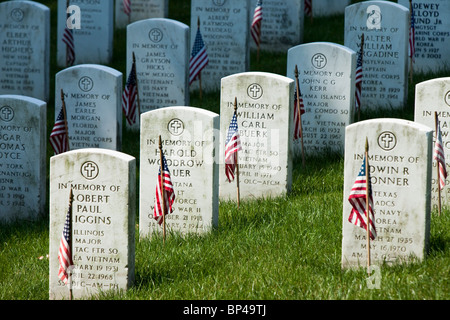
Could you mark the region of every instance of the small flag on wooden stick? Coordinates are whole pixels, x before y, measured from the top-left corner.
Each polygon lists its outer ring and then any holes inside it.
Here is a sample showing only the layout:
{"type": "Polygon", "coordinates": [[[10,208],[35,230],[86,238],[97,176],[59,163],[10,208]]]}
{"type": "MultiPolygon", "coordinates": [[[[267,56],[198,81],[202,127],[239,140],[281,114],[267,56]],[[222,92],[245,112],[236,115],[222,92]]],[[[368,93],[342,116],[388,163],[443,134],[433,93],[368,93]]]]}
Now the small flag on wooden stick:
{"type": "Polygon", "coordinates": [[[68,211],[66,215],[64,226],[61,238],[60,243],[58,254],[59,266],[58,276],[61,281],[65,284],[69,284],[70,299],[71,299],[72,293],[70,281],[71,273],[71,267],[73,266],[72,251],[72,208],[73,194],[71,188],[69,198],[69,204],[68,211]]]}
{"type": "Polygon", "coordinates": [[[225,144],[225,171],[228,181],[231,182],[236,178],[237,188],[237,202],[239,207],[240,198],[239,183],[238,153],[242,148],[240,140],[240,136],[238,131],[237,116],[237,98],[235,98],[234,107],[234,111],[233,116],[228,129],[227,136],[225,144]],[[236,176],[235,175],[236,171],[236,176]]]}
{"type": "Polygon", "coordinates": [[[410,81],[412,84],[413,78],[413,67],[415,51],[415,31],[414,18],[415,20],[414,14],[414,10],[412,4],[412,0],[409,1],[410,16],[410,20],[409,39],[409,48],[410,66],[410,81]]]}
{"type": "Polygon", "coordinates": [[[358,51],[357,62],[355,73],[355,107],[358,114],[358,122],[360,119],[361,100],[362,90],[363,66],[363,62],[364,42],[364,34],[362,34],[361,39],[361,41],[360,50],[358,51]]]}
{"type": "MultiPolygon", "coordinates": [[[[71,14],[67,13],[67,17],[63,34],[62,41],[65,43],[66,47],[66,67],[73,66],[73,65],[75,61],[75,44],[73,31],[72,27],[67,25],[68,22],[71,14]]],[[[66,10],[68,9],[69,5],[69,0],[67,0],[66,6],[66,10]]]]}
{"type": "Polygon", "coordinates": [[[437,163],[437,180],[439,185],[438,188],[438,204],[439,216],[441,213],[441,189],[443,189],[445,185],[445,181],[447,177],[446,164],[441,132],[439,119],[436,111],[435,113],[435,146],[434,151],[433,158],[437,163]]]}
{"type": "Polygon", "coordinates": [[[130,22],[131,10],[132,12],[131,7],[131,0],[123,0],[123,9],[124,13],[128,16],[128,22],[130,22]]]}
{"type": "Polygon", "coordinates": [[[305,109],[301,92],[299,84],[299,77],[298,68],[296,64],[295,69],[296,87],[294,99],[294,140],[301,139],[301,143],[302,159],[303,166],[305,166],[305,161],[304,146],[302,130],[302,124],[301,115],[305,113],[305,109]]]}
{"type": "Polygon", "coordinates": [[[165,231],[166,229],[165,216],[173,211],[173,204],[175,200],[175,194],[168,166],[165,157],[163,153],[161,136],[159,136],[160,165],[158,176],[158,179],[156,187],[156,194],[155,201],[154,210],[153,214],[156,221],[161,225],[163,225],[163,241],[165,241],[165,231]]]}
{"type": "Polygon", "coordinates": [[[67,122],[67,116],[63,90],[61,88],[61,95],[62,105],[59,113],[55,122],[54,126],[50,135],[49,141],[55,153],[58,154],[69,151],[69,138],[67,122]]]}
{"type": "Polygon", "coordinates": [[[368,271],[370,266],[370,239],[374,240],[376,237],[376,231],[373,206],[372,188],[370,178],[368,158],[368,142],[366,137],[365,155],[357,177],[351,191],[348,199],[352,207],[348,220],[349,222],[366,230],[367,232],[367,247],[368,271]]]}
{"type": "Polygon", "coordinates": [[[263,17],[262,0],[258,0],[258,1],[255,8],[252,22],[251,27],[251,35],[257,46],[257,61],[259,61],[259,57],[261,38],[261,26],[263,17]]]}
{"type": "Polygon", "coordinates": [[[206,50],[206,46],[203,40],[200,30],[200,20],[198,17],[198,28],[194,42],[190,59],[189,64],[189,82],[190,86],[197,78],[199,82],[200,100],[202,97],[202,90],[201,75],[201,71],[205,68],[209,61],[208,55],[206,50]]]}
{"type": "Polygon", "coordinates": [[[311,23],[313,22],[313,15],[312,0],[305,0],[304,4],[305,6],[305,7],[304,11],[305,15],[310,17],[311,23]]]}
{"type": "Polygon", "coordinates": [[[133,58],[132,67],[128,77],[126,85],[122,95],[122,108],[126,118],[127,122],[130,126],[134,125],[137,122],[138,116],[140,113],[139,100],[137,79],[136,64],[135,55],[133,51],[133,58]]]}

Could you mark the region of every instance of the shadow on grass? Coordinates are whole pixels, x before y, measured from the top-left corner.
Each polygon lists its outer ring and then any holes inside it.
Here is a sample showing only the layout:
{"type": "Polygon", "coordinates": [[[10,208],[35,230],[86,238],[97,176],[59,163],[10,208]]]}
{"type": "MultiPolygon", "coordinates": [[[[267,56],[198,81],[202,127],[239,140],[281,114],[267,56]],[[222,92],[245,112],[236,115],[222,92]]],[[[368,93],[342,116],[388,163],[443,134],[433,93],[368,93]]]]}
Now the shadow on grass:
{"type": "Polygon", "coordinates": [[[15,238],[19,239],[25,236],[35,235],[39,238],[43,232],[48,233],[49,229],[49,217],[40,216],[35,219],[17,219],[11,220],[7,222],[0,222],[0,249],[2,248],[3,244],[8,242],[15,238]]]}

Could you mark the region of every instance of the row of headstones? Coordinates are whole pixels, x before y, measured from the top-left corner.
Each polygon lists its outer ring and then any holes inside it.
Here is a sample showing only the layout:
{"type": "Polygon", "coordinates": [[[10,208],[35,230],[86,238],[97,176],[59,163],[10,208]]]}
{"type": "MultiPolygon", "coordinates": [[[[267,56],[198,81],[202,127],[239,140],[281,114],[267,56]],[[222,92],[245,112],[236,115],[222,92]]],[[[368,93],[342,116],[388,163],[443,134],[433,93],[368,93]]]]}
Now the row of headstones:
{"type": "MultiPolygon", "coordinates": [[[[50,26],[50,9],[44,5],[33,1],[13,1],[0,4],[0,15],[2,23],[0,27],[0,42],[2,53],[2,72],[0,94],[20,94],[47,101],[49,90],[50,26]]],[[[112,57],[113,29],[113,11],[115,7],[115,28],[125,28],[130,22],[153,18],[168,18],[168,0],[141,1],[131,1],[131,12],[129,17],[125,14],[123,0],[109,1],[93,1],[87,2],[59,0],[58,5],[58,28],[57,39],[62,39],[64,27],[70,21],[74,35],[74,44],[77,64],[87,63],[108,64],[112,57]],[[81,11],[65,10],[68,6],[77,5],[81,11]]],[[[317,0],[314,11],[317,15],[333,14],[343,9],[342,5],[328,5],[329,0],[317,0]]],[[[57,62],[59,66],[65,66],[66,50],[63,41],[57,41],[57,62]]],[[[273,20],[282,15],[274,12],[270,20],[267,14],[265,28],[276,27],[277,21],[273,20]]],[[[193,3],[199,10],[209,12],[204,3],[199,4],[193,3]]],[[[215,1],[210,6],[222,7],[226,1],[215,1]]],[[[268,14],[274,6],[268,0],[266,11],[268,14]]],[[[233,7],[238,8],[243,2],[239,0],[239,5],[234,2],[233,7]]],[[[297,34],[295,44],[300,43],[297,34]]],[[[300,28],[294,28],[296,34],[300,28]]],[[[181,52],[188,57],[187,52],[181,52]]],[[[248,8],[244,7],[242,13],[248,8]]]]}
{"type": "MultiPolygon", "coordinates": [[[[343,128],[353,120],[353,98],[354,86],[352,81],[355,65],[352,49],[328,43],[312,43],[293,47],[288,52],[288,61],[287,76],[293,78],[295,64],[300,67],[300,85],[307,112],[303,117],[304,123],[304,142],[308,150],[321,151],[325,149],[342,149],[343,141],[343,128]]],[[[120,150],[121,142],[121,118],[120,97],[122,74],[110,68],[94,65],[83,65],[67,69],[57,74],[55,106],[60,105],[59,91],[64,88],[69,109],[69,133],[72,149],[83,147],[100,147],[120,150]],[[77,85],[66,88],[66,83],[76,83],[77,85]],[[118,106],[113,112],[110,105],[118,106]],[[103,79],[106,73],[109,80],[103,79]],[[104,126],[99,126],[100,121],[104,126]]],[[[138,59],[138,76],[139,80],[141,113],[159,107],[174,105],[189,105],[189,90],[187,86],[187,55],[189,48],[180,39],[187,39],[188,27],[172,20],[156,19],[148,19],[129,25],[130,35],[128,49],[128,57],[136,51],[138,59]],[[136,41],[143,38],[147,39],[152,30],[163,30],[159,35],[166,39],[173,35],[170,41],[152,46],[153,50],[149,52],[149,43],[136,41]],[[183,47],[182,54],[172,55],[168,47],[178,47],[183,47]],[[151,70],[157,67],[162,70],[151,70]],[[176,37],[181,34],[185,36],[176,37]]],[[[389,67],[390,74],[383,68],[367,67],[378,71],[365,72],[363,88],[367,89],[368,94],[363,93],[363,98],[368,97],[380,103],[382,97],[391,104],[393,97],[405,97],[407,88],[404,73],[407,64],[405,58],[400,68],[389,67]],[[373,87],[368,86],[373,83],[379,85],[379,93],[374,93],[373,87]],[[382,77],[383,81],[373,80],[382,77]],[[403,90],[402,94],[395,93],[403,90]]],[[[402,41],[393,41],[391,36],[379,36],[390,42],[399,43],[402,41]]],[[[371,61],[366,59],[366,64],[372,65],[371,61]]],[[[355,37],[360,37],[356,31],[355,37]]],[[[365,49],[366,54],[371,51],[365,49]]]]}
{"type": "MultiPolygon", "coordinates": [[[[130,18],[124,11],[123,0],[116,0],[115,17],[115,24],[116,28],[122,28],[131,22],[135,22],[139,20],[150,18],[157,18],[168,17],[168,0],[153,1],[139,0],[131,1],[131,7],[130,18]]],[[[312,0],[312,17],[323,17],[342,13],[347,5],[350,4],[350,0],[312,0]]],[[[267,21],[272,21],[288,14],[284,6],[284,3],[277,2],[273,0],[267,0],[263,2],[264,10],[271,14],[267,17],[267,21]],[[278,14],[274,9],[278,3],[279,10],[278,14]]],[[[226,0],[214,0],[213,5],[222,6],[225,4],[226,0]]],[[[266,28],[272,27],[277,23],[272,23],[268,22],[266,28]]],[[[250,7],[256,4],[256,1],[251,0],[250,7]]],[[[284,26],[284,28],[290,28],[290,23],[284,26]]],[[[297,1],[299,5],[301,1],[297,1]]]]}
{"type": "MultiPolygon", "coordinates": [[[[176,232],[187,233],[194,232],[203,233],[218,225],[218,199],[235,200],[236,184],[226,182],[222,157],[224,150],[224,132],[228,126],[234,110],[234,96],[238,102],[238,124],[243,150],[239,153],[240,193],[242,198],[275,197],[290,191],[292,180],[292,144],[293,80],[285,77],[260,73],[250,73],[223,78],[221,115],[192,107],[170,107],[147,112],[141,115],[139,230],[143,238],[161,230],[152,215],[159,162],[158,135],[162,136],[163,148],[171,174],[176,197],[173,213],[167,216],[168,228],[176,232]],[[250,90],[257,83],[262,93],[258,103],[253,102],[250,90]]],[[[436,184],[431,174],[434,110],[445,119],[450,102],[450,78],[426,81],[417,85],[415,122],[397,119],[377,119],[364,121],[346,126],[345,143],[342,264],[346,268],[365,262],[365,232],[347,222],[350,209],[347,199],[363,157],[364,141],[367,136],[370,147],[369,155],[378,238],[373,242],[372,255],[373,261],[390,263],[410,259],[410,255],[422,259],[427,251],[431,204],[436,204],[435,188],[436,184]]],[[[74,214],[73,249],[76,264],[79,268],[79,294],[83,295],[95,288],[127,288],[133,272],[136,166],[134,157],[113,150],[90,148],[67,152],[50,158],[50,256],[51,298],[68,292],[57,277],[58,262],[56,256],[68,203],[69,189],[74,191],[73,210],[74,214]],[[91,283],[82,271],[97,272],[91,283]]],[[[35,99],[13,96],[1,96],[0,119],[0,204],[2,219],[21,218],[23,213],[43,212],[45,197],[46,103],[35,99]]],[[[444,119],[442,126],[446,151],[448,127],[444,119]]],[[[448,198],[444,197],[443,202],[448,205],[448,198]]]]}
{"type": "MultiPolygon", "coordinates": [[[[362,105],[369,108],[378,107],[403,107],[407,92],[409,16],[408,0],[399,0],[400,5],[385,1],[366,1],[345,7],[345,46],[357,52],[361,43],[361,34],[365,33],[362,99],[362,105]]],[[[170,105],[189,105],[189,90],[199,89],[199,83],[187,84],[191,39],[195,38],[197,29],[169,19],[144,19],[127,25],[127,74],[131,71],[132,53],[136,52],[138,79],[143,111],[170,105]]],[[[0,94],[19,94],[47,101],[49,90],[50,11],[46,6],[27,1],[8,1],[0,4],[0,42],[2,59],[0,59],[0,94]]],[[[212,1],[209,5],[193,0],[191,4],[191,26],[197,26],[197,18],[201,20],[201,30],[208,51],[209,63],[202,72],[203,91],[220,90],[220,79],[231,74],[249,71],[249,47],[254,45],[249,36],[249,28],[253,6],[240,0],[212,1]]],[[[442,0],[437,0],[431,4],[425,1],[414,0],[416,43],[414,71],[438,71],[449,67],[450,47],[445,45],[450,37],[449,26],[450,2],[442,0]]],[[[112,54],[112,28],[106,27],[112,24],[104,13],[111,11],[112,2],[78,2],[85,17],[81,30],[73,29],[77,37],[88,37],[75,43],[77,63],[107,64],[112,54]],[[95,32],[110,32],[100,36],[95,32]],[[102,9],[98,6],[109,6],[102,9]]],[[[303,0],[281,2],[265,1],[261,49],[285,52],[303,41],[303,0]]],[[[65,1],[60,0],[58,19],[58,39],[62,39],[63,26],[66,22],[65,1]]],[[[325,58],[319,51],[312,61],[317,74],[324,74],[325,58]]],[[[58,64],[64,67],[66,49],[63,41],[58,41],[58,64]]]]}

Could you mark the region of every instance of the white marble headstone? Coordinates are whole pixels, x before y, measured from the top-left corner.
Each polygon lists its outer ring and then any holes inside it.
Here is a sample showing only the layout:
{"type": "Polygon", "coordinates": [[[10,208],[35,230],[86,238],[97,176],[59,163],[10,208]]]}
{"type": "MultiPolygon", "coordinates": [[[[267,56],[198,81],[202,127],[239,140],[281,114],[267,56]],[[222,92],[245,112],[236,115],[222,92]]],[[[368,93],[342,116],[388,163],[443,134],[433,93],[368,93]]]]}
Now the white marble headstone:
{"type": "Polygon", "coordinates": [[[409,24],[409,10],[403,6],[387,1],[364,1],[345,7],[345,24],[344,45],[358,53],[361,43],[361,38],[364,33],[364,51],[361,108],[372,109],[383,108],[387,109],[392,108],[396,109],[403,108],[407,98],[408,80],[408,46],[409,24]]]}
{"type": "Polygon", "coordinates": [[[367,267],[367,245],[366,230],[348,221],[351,210],[351,206],[348,200],[350,193],[362,164],[364,156],[366,137],[368,142],[368,152],[370,179],[372,185],[373,205],[377,238],[370,242],[371,254],[371,264],[380,266],[384,262],[389,264],[413,261],[413,259],[423,260],[427,251],[430,232],[430,202],[431,180],[432,138],[432,129],[427,126],[401,119],[386,118],[362,121],[348,126],[346,130],[346,142],[344,166],[343,214],[342,267],[367,267]]]}
{"type": "Polygon", "coordinates": [[[169,0],[131,0],[131,11],[129,16],[124,11],[123,0],[115,0],[115,28],[123,28],[127,26],[127,24],[141,20],[152,18],[168,18],[168,10],[169,0]]]}
{"type": "Polygon", "coordinates": [[[235,97],[237,101],[237,120],[242,149],[238,154],[240,193],[242,199],[252,199],[262,197],[274,197],[285,194],[290,191],[292,183],[292,152],[293,130],[292,122],[293,110],[294,81],[284,76],[262,72],[247,72],[229,76],[222,79],[220,114],[220,129],[221,133],[219,158],[220,162],[219,176],[220,180],[220,188],[219,195],[221,199],[230,200],[236,200],[236,179],[229,183],[225,175],[224,152],[226,136],[234,111],[235,97]]]}
{"type": "MultiPolygon", "coordinates": [[[[201,71],[202,90],[208,92],[215,91],[219,91],[221,86],[221,78],[237,73],[249,71],[250,65],[250,35],[249,33],[251,21],[249,21],[249,2],[245,0],[191,0],[191,21],[190,25],[191,31],[191,43],[193,45],[198,28],[198,19],[200,19],[200,30],[207,49],[209,64],[201,71]]],[[[197,80],[190,85],[191,90],[195,90],[199,89],[199,81],[197,80]]]]}
{"type": "MultiPolygon", "coordinates": [[[[261,25],[261,40],[260,49],[268,51],[285,53],[290,47],[298,45],[303,42],[304,24],[304,1],[294,0],[287,0],[283,1],[275,0],[264,0],[262,3],[263,18],[261,25]]],[[[251,26],[255,8],[258,0],[250,0],[249,20],[251,26]]],[[[251,39],[251,49],[256,49],[256,45],[252,37],[251,39]]]]}
{"type": "MultiPolygon", "coordinates": [[[[417,84],[415,94],[415,102],[414,121],[426,125],[434,130],[436,125],[435,120],[435,111],[439,120],[446,161],[447,172],[450,172],[450,169],[448,165],[450,156],[450,122],[448,119],[450,116],[450,78],[447,77],[428,80],[417,84]]],[[[438,188],[436,162],[437,161],[433,160],[432,189],[432,209],[438,209],[438,188]]],[[[446,185],[441,191],[441,204],[447,208],[450,204],[450,196],[448,190],[450,181],[447,177],[446,185]]],[[[432,138],[435,140],[435,131],[432,138]]]]}
{"type": "Polygon", "coordinates": [[[47,128],[46,111],[47,106],[45,102],[34,98],[16,95],[0,95],[0,221],[4,221],[28,218],[35,218],[44,211],[46,202],[46,166],[47,128]]]}
{"type": "MultiPolygon", "coordinates": [[[[305,108],[305,112],[302,116],[303,141],[305,154],[313,155],[326,151],[333,151],[343,154],[345,141],[345,127],[353,122],[355,106],[355,79],[356,53],[352,50],[339,44],[323,42],[318,42],[299,45],[288,50],[287,71],[287,77],[295,80],[295,69],[297,65],[299,76],[299,86],[305,108]]],[[[297,154],[301,153],[301,140],[297,139],[293,144],[297,154]]]]}
{"type": "Polygon", "coordinates": [[[31,1],[7,1],[0,4],[0,94],[17,94],[36,98],[48,102],[50,86],[49,69],[50,71],[50,9],[42,4],[31,1]]]}
{"type": "MultiPolygon", "coordinates": [[[[164,107],[176,105],[189,105],[189,65],[188,67],[190,52],[189,27],[182,23],[174,20],[162,18],[155,18],[138,21],[127,26],[127,78],[131,70],[134,52],[136,59],[136,67],[141,113],[164,107]]],[[[137,128],[140,123],[136,123],[137,128]]]]}
{"type": "Polygon", "coordinates": [[[336,15],[340,14],[344,14],[346,5],[347,6],[351,4],[351,0],[312,0],[312,6],[313,16],[316,17],[322,17],[336,15]]]}
{"type": "MultiPolygon", "coordinates": [[[[414,14],[415,42],[415,53],[413,65],[413,72],[438,72],[444,70],[450,70],[450,47],[448,44],[450,40],[450,2],[446,0],[412,0],[412,6],[414,14]]],[[[409,0],[398,0],[399,4],[404,6],[409,9],[409,0]]]]}
{"type": "Polygon", "coordinates": [[[66,67],[66,46],[62,40],[65,26],[67,26],[67,3],[71,6],[75,6],[76,10],[69,10],[71,25],[73,32],[75,52],[75,64],[108,64],[112,61],[113,47],[114,25],[114,2],[110,1],[90,0],[92,1],[76,0],[58,0],[57,35],[57,65],[61,67],[66,67]]]}
{"type": "Polygon", "coordinates": [[[73,263],[74,263],[71,285],[74,299],[86,298],[106,290],[126,290],[134,283],[135,249],[135,241],[136,161],[134,157],[115,151],[103,149],[85,149],[66,152],[50,158],[50,215],[49,296],[51,300],[69,299],[69,282],[66,286],[58,276],[59,265],[58,252],[65,221],[69,206],[70,189],[73,193],[72,214],[72,229],[71,233],[73,263]]]}
{"type": "Polygon", "coordinates": [[[166,229],[183,234],[192,233],[199,234],[210,231],[218,225],[218,163],[215,158],[218,152],[219,126],[219,117],[216,113],[193,107],[177,106],[146,112],[141,115],[140,184],[140,236],[143,237],[162,232],[162,228],[153,217],[153,210],[155,202],[156,185],[160,166],[159,135],[161,135],[163,152],[166,159],[175,193],[175,200],[173,206],[173,212],[166,215],[166,229]]]}
{"type": "Polygon", "coordinates": [[[122,73],[116,70],[106,66],[86,64],[87,65],[79,65],[62,70],[56,74],[55,91],[55,121],[62,104],[61,99],[61,88],[65,95],[65,101],[67,116],[70,150],[85,148],[103,148],[115,150],[120,150],[122,141],[122,73]]]}

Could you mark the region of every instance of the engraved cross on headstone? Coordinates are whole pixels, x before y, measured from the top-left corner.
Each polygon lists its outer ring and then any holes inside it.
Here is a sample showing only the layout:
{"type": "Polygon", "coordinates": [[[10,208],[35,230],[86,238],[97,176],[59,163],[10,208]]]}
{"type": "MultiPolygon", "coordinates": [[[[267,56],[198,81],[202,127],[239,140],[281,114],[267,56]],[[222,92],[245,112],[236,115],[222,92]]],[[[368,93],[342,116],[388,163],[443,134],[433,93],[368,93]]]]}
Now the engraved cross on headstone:
{"type": "Polygon", "coordinates": [[[83,170],[85,173],[86,177],[91,178],[94,176],[94,172],[98,169],[91,163],[87,163],[83,168],[83,170]]]}
{"type": "Polygon", "coordinates": [[[152,40],[154,42],[158,42],[160,41],[162,36],[162,32],[158,29],[153,29],[152,31],[151,29],[149,36],[150,36],[150,40],[152,40]]]}
{"type": "Polygon", "coordinates": [[[183,127],[182,126],[182,125],[179,120],[175,120],[171,121],[171,122],[170,126],[174,134],[178,134],[178,130],[183,127]]]}
{"type": "Polygon", "coordinates": [[[314,59],[315,65],[318,68],[320,68],[324,66],[321,64],[325,62],[325,58],[322,55],[318,54],[319,55],[316,55],[314,59]]]}
{"type": "Polygon", "coordinates": [[[2,119],[6,121],[11,120],[10,116],[11,117],[13,113],[13,112],[10,107],[3,107],[1,111],[2,111],[2,119]]]}
{"type": "Polygon", "coordinates": [[[255,98],[259,96],[261,89],[258,85],[255,84],[253,85],[249,88],[249,90],[252,96],[252,98],[255,98]]]}
{"type": "Polygon", "coordinates": [[[89,90],[90,87],[92,83],[92,81],[88,78],[87,77],[85,78],[81,81],[81,85],[83,85],[83,86],[82,90],[86,91],[89,90]]]}
{"type": "Polygon", "coordinates": [[[384,144],[384,148],[386,149],[390,149],[391,148],[391,144],[394,140],[394,138],[391,133],[385,133],[381,138],[381,140],[384,144]]]}

